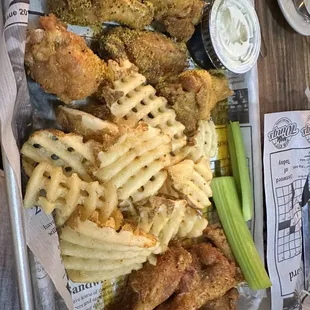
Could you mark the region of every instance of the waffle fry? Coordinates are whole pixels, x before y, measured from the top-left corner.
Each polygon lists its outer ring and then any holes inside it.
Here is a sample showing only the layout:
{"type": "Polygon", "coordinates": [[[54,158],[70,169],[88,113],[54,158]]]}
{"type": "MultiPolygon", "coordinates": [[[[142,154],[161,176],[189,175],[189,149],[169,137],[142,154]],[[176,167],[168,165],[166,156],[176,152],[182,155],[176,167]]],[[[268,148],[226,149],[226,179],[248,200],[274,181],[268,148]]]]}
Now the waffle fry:
{"type": "Polygon", "coordinates": [[[145,82],[145,77],[139,73],[135,72],[113,83],[113,91],[122,94],[122,97],[118,98],[114,101],[109,101],[111,112],[115,117],[117,123],[121,123],[133,128],[140,120],[142,120],[152,126],[160,129],[171,137],[172,141],[172,151],[176,151],[186,145],[186,137],[183,132],[185,128],[184,125],[177,121],[175,111],[167,107],[167,100],[162,97],[158,97],[155,95],[156,91],[151,85],[143,85],[145,82]]]}
{"type": "MultiPolygon", "coordinates": [[[[209,222],[201,214],[191,207],[187,206],[183,219],[179,226],[178,235],[177,233],[178,238],[194,238],[198,237],[202,235],[203,231],[207,226],[209,222]]],[[[167,195],[176,199],[178,199],[185,196],[174,190],[172,184],[171,179],[168,177],[163,186],[159,192],[160,194],[167,195]]]]}
{"type": "Polygon", "coordinates": [[[113,217],[114,224],[117,228],[120,221],[121,222],[123,218],[121,214],[113,214],[117,209],[118,200],[116,187],[111,183],[109,183],[111,182],[107,183],[105,187],[104,198],[105,203],[104,206],[104,210],[102,213],[100,209],[95,211],[98,215],[97,217],[97,221],[104,223],[109,220],[109,218],[113,215],[112,219],[113,217]],[[121,219],[119,219],[119,216],[121,216],[121,219]]]}
{"type": "Polygon", "coordinates": [[[112,213],[117,206],[117,199],[110,198],[116,190],[113,186],[109,186],[108,201],[104,196],[105,188],[96,181],[88,183],[81,180],[75,173],[68,177],[64,175],[61,167],[56,167],[42,161],[33,171],[31,177],[27,185],[24,201],[24,207],[29,208],[35,205],[40,206],[46,213],[50,213],[56,209],[56,226],[62,226],[75,210],[79,207],[82,219],[86,220],[97,208],[104,219],[109,218],[112,213]]]}
{"type": "Polygon", "coordinates": [[[211,205],[210,199],[208,198],[212,196],[212,191],[210,185],[212,178],[212,173],[210,167],[210,163],[207,158],[203,157],[196,164],[191,160],[185,160],[178,164],[168,168],[168,173],[171,180],[170,183],[173,190],[172,193],[177,192],[179,197],[187,200],[188,202],[193,208],[202,209],[211,205]]]}
{"type": "Polygon", "coordinates": [[[22,166],[25,173],[28,177],[30,177],[37,164],[38,163],[29,158],[25,157],[23,157],[22,160],[22,166]]]}
{"type": "Polygon", "coordinates": [[[131,265],[136,264],[140,264],[144,263],[147,259],[147,257],[143,257],[127,258],[128,259],[123,258],[116,260],[95,259],[81,258],[77,257],[63,256],[63,262],[66,269],[70,270],[89,271],[91,272],[96,271],[100,272],[101,271],[108,271],[120,269],[125,268],[131,265]]]}
{"type": "Polygon", "coordinates": [[[102,120],[88,113],[75,109],[68,108],[63,106],[59,106],[57,112],[57,121],[67,130],[83,136],[87,141],[92,139],[99,142],[106,148],[113,144],[117,138],[119,131],[118,126],[108,121],[102,120]]]}
{"type": "Polygon", "coordinates": [[[161,170],[150,179],[146,184],[142,186],[133,194],[131,196],[133,202],[137,202],[142,200],[146,198],[146,197],[150,197],[157,193],[163,185],[165,181],[167,178],[167,172],[163,170],[161,170]]]}
{"type": "Polygon", "coordinates": [[[115,253],[122,252],[124,257],[125,253],[136,253],[143,256],[144,251],[153,251],[156,247],[156,245],[148,248],[118,244],[108,243],[104,240],[103,241],[93,238],[81,233],[76,231],[69,226],[66,226],[61,229],[60,234],[60,241],[61,240],[71,243],[71,244],[81,246],[85,248],[94,249],[107,253],[115,253]]]}
{"type": "Polygon", "coordinates": [[[60,246],[64,264],[69,276],[72,281],[101,281],[130,273],[133,270],[142,268],[142,263],[146,261],[158,246],[157,239],[154,235],[143,232],[140,228],[135,228],[129,224],[123,225],[119,231],[109,227],[103,227],[89,220],[83,221],[76,212],[70,219],[67,226],[63,227],[60,231],[60,246]]]}
{"type": "Polygon", "coordinates": [[[179,227],[178,233],[178,237],[181,238],[194,238],[198,237],[202,235],[205,228],[207,227],[208,223],[207,219],[206,219],[195,210],[191,208],[187,208],[185,214],[181,223],[179,227]]]}
{"type": "Polygon", "coordinates": [[[195,162],[199,161],[202,157],[211,158],[215,156],[217,152],[217,135],[214,123],[210,120],[211,121],[200,120],[199,123],[197,135],[194,137],[196,144],[190,148],[190,152],[187,158],[192,160],[195,162]]]}
{"type": "MultiPolygon", "coordinates": [[[[138,257],[142,257],[146,258],[151,254],[152,250],[144,250],[140,248],[138,251],[128,249],[127,251],[119,251],[111,249],[109,250],[103,250],[86,247],[71,243],[61,239],[60,244],[60,248],[62,255],[84,258],[89,259],[112,260],[129,259],[138,257]]],[[[94,242],[92,239],[90,242],[94,242]]]]}
{"type": "Polygon", "coordinates": [[[69,278],[74,282],[96,282],[103,281],[115,278],[121,276],[126,275],[130,273],[134,270],[138,270],[142,268],[142,264],[137,263],[139,264],[133,264],[129,266],[124,267],[113,270],[103,271],[87,271],[67,270],[67,271],[69,278]]]}
{"type": "MultiPolygon", "coordinates": [[[[142,75],[137,72],[127,72],[129,73],[123,72],[119,77],[115,76],[115,81],[114,79],[113,85],[108,85],[104,86],[101,94],[107,104],[111,106],[111,110],[112,114],[117,113],[112,105],[117,101],[125,96],[132,91],[137,87],[144,84],[146,82],[146,78],[142,75]]],[[[122,116],[116,116],[117,118],[122,116]]]]}
{"type": "Polygon", "coordinates": [[[102,182],[110,182],[116,186],[119,200],[125,200],[134,195],[134,200],[147,198],[150,195],[154,195],[161,186],[164,180],[164,174],[157,175],[162,169],[170,164],[170,159],[169,154],[171,150],[171,139],[157,128],[153,128],[144,123],[140,123],[135,129],[130,130],[126,133],[106,152],[99,152],[98,157],[101,164],[99,169],[94,172],[95,177],[102,182]],[[155,177],[156,183],[154,188],[149,184],[155,177]],[[140,191],[142,186],[146,186],[146,191],[140,191]]]}
{"type": "Polygon", "coordinates": [[[46,162],[52,165],[63,167],[67,175],[69,175],[75,172],[84,180],[89,182],[93,180],[90,173],[94,169],[96,152],[100,149],[100,145],[93,141],[83,142],[83,137],[72,133],[66,134],[57,130],[40,130],[32,134],[26,143],[22,147],[21,152],[24,157],[28,158],[37,163],[46,162]]]}
{"type": "Polygon", "coordinates": [[[132,247],[139,247],[143,249],[154,248],[157,244],[157,238],[151,234],[146,233],[139,229],[134,229],[131,225],[127,224],[123,225],[120,231],[116,231],[115,229],[108,227],[99,227],[94,223],[88,220],[84,221],[83,222],[78,216],[75,220],[73,229],[78,233],[100,242],[114,246],[114,248],[119,245],[123,246],[132,247]]]}
{"type": "Polygon", "coordinates": [[[156,196],[158,197],[151,197],[148,202],[148,203],[143,206],[138,207],[139,211],[139,222],[138,227],[144,231],[152,234],[158,237],[159,247],[153,253],[158,254],[164,252],[167,248],[169,243],[177,234],[181,223],[184,217],[186,206],[186,200],[172,200],[167,198],[156,196]]]}

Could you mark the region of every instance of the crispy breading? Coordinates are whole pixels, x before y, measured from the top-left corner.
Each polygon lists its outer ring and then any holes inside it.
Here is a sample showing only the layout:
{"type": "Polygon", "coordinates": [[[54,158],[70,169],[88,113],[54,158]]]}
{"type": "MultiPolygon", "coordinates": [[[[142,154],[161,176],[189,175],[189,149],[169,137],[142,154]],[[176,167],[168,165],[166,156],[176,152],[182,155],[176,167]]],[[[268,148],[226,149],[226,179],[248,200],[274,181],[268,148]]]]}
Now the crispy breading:
{"type": "Polygon", "coordinates": [[[111,21],[118,22],[131,28],[136,29],[142,29],[146,26],[151,24],[154,18],[156,22],[162,25],[171,36],[181,41],[186,41],[190,39],[194,32],[194,26],[198,24],[201,18],[204,1],[200,0],[150,0],[146,1],[142,0],[115,0],[69,0],[65,1],[59,0],[49,0],[49,6],[51,11],[67,23],[89,26],[90,25],[100,26],[103,22],[111,21]]]}
{"type": "Polygon", "coordinates": [[[217,103],[223,100],[232,95],[233,92],[229,89],[228,80],[224,74],[211,74],[204,70],[190,70],[182,73],[179,77],[182,85],[185,91],[193,92],[196,94],[197,102],[199,107],[200,115],[200,119],[207,120],[210,118],[210,113],[217,103]]]}
{"type": "Polygon", "coordinates": [[[224,74],[216,74],[211,75],[207,70],[189,70],[182,73],[177,77],[170,81],[167,81],[158,85],[157,89],[160,95],[166,98],[175,111],[178,119],[186,127],[185,134],[190,137],[194,135],[198,127],[199,120],[209,120],[211,111],[219,101],[221,101],[232,95],[232,91],[228,88],[228,81],[224,74]]]}
{"type": "Polygon", "coordinates": [[[153,4],[155,11],[155,20],[163,25],[168,33],[172,36],[176,38],[180,41],[186,41],[190,39],[193,34],[195,29],[194,26],[198,24],[200,20],[204,3],[202,0],[148,0],[153,4]]]}
{"type": "Polygon", "coordinates": [[[94,116],[103,120],[112,121],[113,117],[112,118],[111,112],[109,108],[106,104],[104,104],[101,102],[91,102],[86,105],[83,105],[79,107],[80,110],[93,115],[94,116]]]}
{"type": "MultiPolygon", "coordinates": [[[[216,224],[209,226],[203,231],[204,237],[218,248],[230,262],[234,262],[236,265],[236,261],[226,237],[224,230],[217,224],[216,224]]],[[[240,283],[244,282],[244,277],[240,268],[241,267],[237,267],[236,270],[236,283],[240,283]]]]}
{"type": "Polygon", "coordinates": [[[146,77],[149,84],[156,84],[160,81],[174,75],[181,73],[187,65],[187,50],[185,44],[179,44],[173,41],[162,34],[157,32],[131,30],[127,28],[118,27],[105,30],[100,40],[100,54],[104,59],[115,58],[113,59],[123,58],[127,58],[139,68],[139,72],[146,77]]]}
{"type": "Polygon", "coordinates": [[[217,225],[212,225],[207,227],[204,231],[204,236],[214,244],[224,255],[229,261],[234,262],[235,262],[235,259],[232,252],[225,235],[224,230],[217,225]]]}
{"type": "Polygon", "coordinates": [[[43,29],[36,29],[28,30],[25,55],[25,63],[32,78],[42,86],[46,92],[53,93],[60,97],[63,102],[68,103],[74,100],[81,99],[93,94],[98,89],[99,85],[106,74],[106,66],[104,62],[88,48],[83,38],[71,32],[67,31],[66,26],[57,19],[54,14],[48,16],[40,17],[39,22],[43,29]]]}
{"type": "Polygon", "coordinates": [[[230,290],[225,294],[225,295],[217,299],[211,301],[206,304],[202,307],[201,306],[200,310],[236,310],[237,308],[237,303],[239,296],[238,290],[234,288],[230,290]]]}
{"type": "Polygon", "coordinates": [[[185,134],[190,137],[194,135],[197,130],[197,126],[200,116],[199,111],[199,107],[196,101],[196,96],[194,92],[188,92],[184,91],[181,84],[177,81],[176,83],[172,82],[171,84],[170,82],[159,84],[157,87],[159,94],[167,99],[170,106],[172,106],[176,113],[178,121],[180,121],[185,127],[185,134]]]}
{"type": "Polygon", "coordinates": [[[199,282],[200,284],[200,276],[199,271],[201,270],[196,267],[200,265],[198,265],[194,262],[195,258],[196,257],[192,257],[192,264],[186,270],[186,271],[182,277],[177,288],[174,293],[176,294],[180,294],[184,293],[189,292],[193,289],[195,289],[195,287],[199,282]]]}
{"type": "Polygon", "coordinates": [[[129,282],[121,302],[121,308],[116,306],[115,309],[130,310],[134,309],[137,310],[152,310],[171,296],[177,287],[185,271],[191,262],[191,254],[181,247],[172,247],[163,254],[157,257],[157,262],[156,266],[146,263],[142,269],[136,272],[134,272],[130,275],[129,282]]]}
{"type": "Polygon", "coordinates": [[[69,0],[65,1],[61,0],[49,0],[49,4],[50,10],[63,20],[69,23],[88,26],[92,25],[96,25],[100,26],[104,22],[112,21],[120,23],[136,29],[142,29],[152,22],[154,12],[153,7],[148,1],[132,0],[69,0]]]}
{"type": "Polygon", "coordinates": [[[222,296],[236,284],[235,279],[236,269],[234,264],[229,262],[216,248],[209,244],[204,243],[196,245],[190,251],[194,261],[197,266],[198,260],[201,265],[201,270],[198,268],[200,276],[200,280],[195,279],[195,283],[189,284],[190,290],[175,295],[170,299],[165,302],[158,307],[158,310],[164,310],[168,309],[179,310],[194,310],[198,309],[209,301],[216,299],[222,296]]]}

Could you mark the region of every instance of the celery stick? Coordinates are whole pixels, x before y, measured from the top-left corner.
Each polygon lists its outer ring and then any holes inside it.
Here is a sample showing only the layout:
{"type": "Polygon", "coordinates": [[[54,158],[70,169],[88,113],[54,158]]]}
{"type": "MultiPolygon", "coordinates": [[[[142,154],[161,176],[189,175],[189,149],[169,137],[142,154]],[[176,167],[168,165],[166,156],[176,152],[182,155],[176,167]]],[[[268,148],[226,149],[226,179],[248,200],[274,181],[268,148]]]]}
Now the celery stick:
{"type": "Polygon", "coordinates": [[[239,122],[231,122],[228,128],[228,137],[229,149],[232,167],[233,175],[241,202],[243,216],[245,221],[249,221],[253,215],[253,200],[252,191],[248,166],[241,132],[239,122]]]}
{"type": "Polygon", "coordinates": [[[271,283],[254,243],[250,232],[245,221],[244,220],[241,212],[240,203],[237,192],[235,183],[233,177],[220,177],[218,178],[214,178],[211,183],[211,187],[213,191],[213,197],[219,217],[231,248],[234,255],[250,288],[256,290],[267,288],[271,286],[271,283]]]}

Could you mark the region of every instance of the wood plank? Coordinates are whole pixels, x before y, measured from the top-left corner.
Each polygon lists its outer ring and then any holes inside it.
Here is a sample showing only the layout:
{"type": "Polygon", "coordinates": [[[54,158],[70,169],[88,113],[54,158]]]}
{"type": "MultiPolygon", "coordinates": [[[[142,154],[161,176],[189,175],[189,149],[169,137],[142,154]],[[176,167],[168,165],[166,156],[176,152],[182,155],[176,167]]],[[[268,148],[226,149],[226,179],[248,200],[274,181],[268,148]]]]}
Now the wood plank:
{"type": "Polygon", "coordinates": [[[310,109],[310,104],[305,95],[305,88],[310,85],[310,37],[306,37],[299,34],[294,31],[287,22],[281,12],[276,0],[260,0],[256,2],[256,7],[259,17],[262,29],[262,36],[265,43],[267,55],[263,58],[259,58],[258,65],[260,92],[260,106],[261,118],[262,122],[264,113],[292,110],[299,110],[310,109]]]}

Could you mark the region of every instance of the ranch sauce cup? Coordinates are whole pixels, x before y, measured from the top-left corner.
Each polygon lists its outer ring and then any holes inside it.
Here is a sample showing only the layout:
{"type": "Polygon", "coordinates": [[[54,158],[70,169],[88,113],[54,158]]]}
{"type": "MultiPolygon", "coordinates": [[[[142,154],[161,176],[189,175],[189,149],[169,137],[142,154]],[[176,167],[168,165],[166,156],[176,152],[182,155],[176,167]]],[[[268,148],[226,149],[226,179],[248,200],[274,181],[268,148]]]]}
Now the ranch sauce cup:
{"type": "Polygon", "coordinates": [[[189,50],[193,58],[197,64],[206,69],[214,68],[222,70],[226,70],[238,74],[242,74],[250,70],[256,63],[260,52],[261,42],[261,37],[259,21],[255,10],[248,0],[215,0],[210,3],[205,5],[201,24],[196,27],[196,31],[192,38],[188,43],[189,50]]]}

